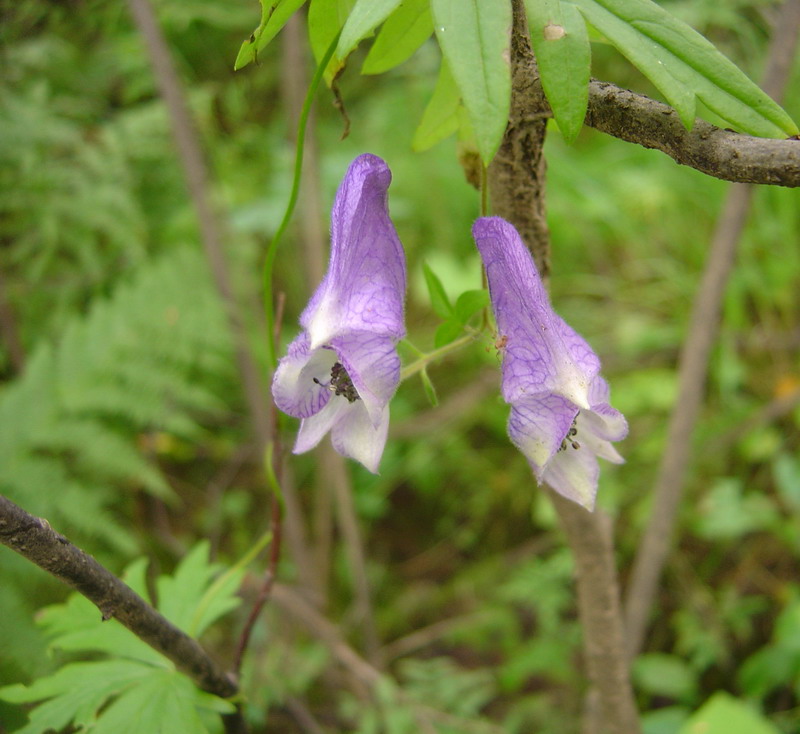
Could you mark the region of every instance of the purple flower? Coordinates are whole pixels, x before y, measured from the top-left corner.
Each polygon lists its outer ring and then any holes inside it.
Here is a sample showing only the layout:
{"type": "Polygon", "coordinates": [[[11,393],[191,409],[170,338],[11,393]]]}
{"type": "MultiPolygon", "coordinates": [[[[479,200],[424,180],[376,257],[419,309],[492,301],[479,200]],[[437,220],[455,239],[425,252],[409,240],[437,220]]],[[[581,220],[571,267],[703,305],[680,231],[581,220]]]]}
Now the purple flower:
{"type": "Polygon", "coordinates": [[[500,217],[478,218],[472,230],[486,270],[492,304],[503,354],[502,371],[502,391],[505,401],[512,406],[508,427],[510,439],[526,456],[539,482],[544,482],[561,494],[591,510],[594,506],[599,475],[598,456],[618,464],[624,461],[609,442],[624,439],[628,430],[624,416],[609,405],[609,387],[599,374],[600,361],[586,342],[554,312],[532,258],[514,227],[500,217]]]}
{"type": "Polygon", "coordinates": [[[273,378],[272,393],[277,407],[287,414],[302,419],[293,453],[303,453],[316,446],[330,429],[334,448],[342,455],[355,459],[376,474],[386,440],[389,420],[389,402],[399,384],[400,364],[395,345],[405,334],[403,312],[406,277],[404,251],[388,214],[387,191],[392,176],[384,160],[366,153],[353,160],[336,195],[331,218],[331,252],[328,271],[299,319],[304,331],[289,345],[287,357],[281,358],[273,378]]]}

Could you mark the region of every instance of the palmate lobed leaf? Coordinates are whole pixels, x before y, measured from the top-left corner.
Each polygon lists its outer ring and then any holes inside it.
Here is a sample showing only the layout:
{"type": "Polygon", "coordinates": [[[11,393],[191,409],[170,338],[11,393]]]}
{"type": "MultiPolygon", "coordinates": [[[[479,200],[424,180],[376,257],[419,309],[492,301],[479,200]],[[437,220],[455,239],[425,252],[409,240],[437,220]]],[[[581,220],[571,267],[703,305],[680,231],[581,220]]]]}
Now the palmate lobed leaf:
{"type": "Polygon", "coordinates": [[[61,730],[71,723],[77,727],[88,727],[94,722],[97,710],[109,699],[150,675],[150,670],[137,662],[125,660],[106,660],[104,661],[82,662],[68,664],[52,675],[35,681],[30,686],[14,685],[0,689],[0,698],[8,702],[20,704],[46,700],[31,712],[29,723],[15,734],[40,734],[48,729],[61,730]]]}
{"type": "Polygon", "coordinates": [[[684,125],[690,129],[695,117],[695,101],[698,97],[707,107],[741,132],[762,137],[783,137],[796,134],[799,130],[787,113],[707,40],[689,26],[649,0],[573,0],[587,21],[599,31],[657,87],[677,111],[684,125]]]}
{"type": "Polygon", "coordinates": [[[202,541],[184,558],[172,576],[161,576],[157,582],[160,611],[177,626],[192,636],[199,636],[211,624],[226,613],[239,605],[241,600],[235,595],[245,571],[240,568],[227,573],[221,584],[212,583],[214,579],[220,575],[221,566],[209,562],[209,542],[202,541]]]}
{"type": "MultiPolygon", "coordinates": [[[[104,622],[97,608],[78,593],[71,595],[66,602],[48,607],[40,615],[38,621],[50,639],[50,648],[73,652],[103,653],[114,657],[69,664],[52,675],[37,680],[29,686],[14,685],[0,689],[0,699],[15,703],[46,701],[31,711],[29,724],[21,730],[21,734],[38,734],[49,729],[59,730],[69,725],[89,727],[96,734],[152,732],[202,734],[208,731],[197,710],[225,713],[234,710],[230,703],[196,688],[190,680],[175,670],[173,663],[148,646],[114,619],[104,622]]],[[[216,580],[221,566],[209,562],[209,544],[203,540],[184,558],[172,576],[159,576],[157,586],[161,599],[160,610],[171,622],[184,629],[192,628],[199,632],[239,603],[235,594],[244,571],[239,567],[216,580]]],[[[146,600],[146,559],[138,559],[128,569],[124,577],[131,588],[146,600]]]]}
{"type": "Polygon", "coordinates": [[[128,688],[102,712],[96,725],[92,730],[93,734],[141,734],[145,732],[156,734],[205,734],[209,731],[197,711],[203,709],[219,713],[231,713],[236,709],[233,705],[219,698],[199,690],[185,677],[173,671],[161,670],[150,675],[138,685],[128,688]]]}

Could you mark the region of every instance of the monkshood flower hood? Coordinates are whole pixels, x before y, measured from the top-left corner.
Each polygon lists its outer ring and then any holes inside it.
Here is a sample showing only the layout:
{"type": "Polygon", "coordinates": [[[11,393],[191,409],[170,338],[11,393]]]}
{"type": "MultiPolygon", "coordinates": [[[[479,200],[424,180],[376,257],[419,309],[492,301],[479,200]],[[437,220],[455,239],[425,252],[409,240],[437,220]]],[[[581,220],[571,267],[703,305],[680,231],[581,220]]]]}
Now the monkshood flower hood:
{"type": "Polygon", "coordinates": [[[502,395],[512,407],[508,427],[509,437],[528,459],[539,482],[546,483],[559,493],[591,510],[594,506],[599,476],[598,456],[618,464],[624,461],[609,442],[624,439],[628,430],[624,416],[609,405],[609,387],[599,374],[600,361],[586,341],[554,312],[531,255],[513,226],[499,217],[477,219],[472,232],[486,270],[492,304],[503,354],[502,369],[502,395]]]}
{"type": "Polygon", "coordinates": [[[273,378],[272,393],[278,409],[302,420],[293,453],[302,453],[314,448],[329,430],[334,448],[341,454],[358,461],[375,474],[386,442],[389,419],[388,403],[399,384],[400,362],[395,346],[405,334],[403,312],[406,277],[404,252],[387,210],[387,192],[392,176],[384,160],[366,153],[353,160],[337,192],[331,216],[331,251],[328,271],[300,317],[303,332],[289,345],[287,357],[281,358],[273,378]]]}

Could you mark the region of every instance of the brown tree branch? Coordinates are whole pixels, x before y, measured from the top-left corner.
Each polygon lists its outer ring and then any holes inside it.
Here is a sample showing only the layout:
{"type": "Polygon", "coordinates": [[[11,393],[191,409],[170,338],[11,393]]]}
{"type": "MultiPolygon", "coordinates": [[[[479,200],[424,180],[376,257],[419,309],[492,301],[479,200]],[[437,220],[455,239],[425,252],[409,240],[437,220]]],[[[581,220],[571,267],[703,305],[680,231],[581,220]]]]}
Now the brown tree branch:
{"type": "Polygon", "coordinates": [[[45,520],[31,515],[0,494],[0,542],[76,590],[97,606],[104,620],[115,618],[138,637],[172,661],[178,669],[190,677],[200,688],[223,698],[234,696],[239,691],[236,683],[227,675],[198,643],[172,624],[125,584],[91,557],[54,530],[45,520]]]}
{"type": "Polygon", "coordinates": [[[488,169],[488,184],[493,214],[512,222],[531,251],[538,270],[543,280],[547,281],[550,270],[550,238],[546,219],[545,192],[546,161],[543,155],[543,145],[546,133],[547,118],[550,112],[540,81],[527,30],[527,20],[516,18],[516,4],[515,9],[515,26],[525,25],[522,32],[512,32],[511,41],[512,89],[508,124],[499,148],[488,169]]]}
{"type": "MultiPolygon", "coordinates": [[[[640,651],[664,565],[669,553],[691,453],[693,432],[702,404],[711,351],[717,337],[724,293],[735,259],[737,246],[748,215],[753,191],[751,186],[739,184],[730,188],[714,234],[705,270],[695,296],[688,333],[680,354],[678,395],[669,423],[667,440],[655,482],[654,499],[649,520],[636,556],[626,596],[625,613],[628,654],[633,657],[640,651]]],[[[764,83],[764,89],[774,97],[779,98],[788,80],[791,65],[785,60],[793,57],[800,30],[800,0],[789,0],[782,8],[777,21],[764,83]]]]}
{"type": "Polygon", "coordinates": [[[687,131],[672,107],[606,82],[591,80],[589,88],[589,104],[585,124],[622,140],[665,152],[679,164],[688,166],[714,177],[734,182],[800,187],[800,140],[791,139],[783,140],[758,138],[719,128],[697,118],[691,130],[687,131]]]}
{"type": "Polygon", "coordinates": [[[582,730],[586,734],[633,734],[641,730],[634,702],[626,656],[619,588],[615,563],[611,519],[598,508],[592,513],[550,490],[550,496],[567,537],[575,559],[579,615],[583,631],[585,661],[592,687],[589,691],[582,730]]]}
{"type": "MultiPolygon", "coordinates": [[[[579,613],[584,636],[584,647],[590,691],[584,724],[584,732],[608,734],[637,734],[640,730],[629,674],[623,634],[617,577],[608,519],[600,512],[592,513],[550,492],[576,563],[579,613]]],[[[549,260],[550,240],[544,217],[544,161],[541,154],[545,133],[544,116],[547,110],[535,60],[529,46],[524,0],[512,0],[514,18],[511,47],[512,83],[511,115],[498,157],[489,168],[489,183],[495,212],[504,216],[519,230],[544,274],[549,260]]]]}

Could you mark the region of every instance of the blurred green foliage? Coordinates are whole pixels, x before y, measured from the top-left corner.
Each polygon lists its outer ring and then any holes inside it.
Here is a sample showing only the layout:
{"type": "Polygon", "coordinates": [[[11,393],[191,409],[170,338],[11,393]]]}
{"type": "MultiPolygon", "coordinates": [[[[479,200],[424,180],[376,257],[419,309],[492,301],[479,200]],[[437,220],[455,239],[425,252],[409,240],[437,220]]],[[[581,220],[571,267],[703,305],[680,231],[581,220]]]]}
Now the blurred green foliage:
{"type": "MultiPolygon", "coordinates": [[[[0,343],[0,487],[10,498],[39,513],[117,572],[142,554],[169,572],[200,538],[209,538],[214,559],[229,565],[252,545],[268,525],[268,495],[250,444],[245,403],[233,366],[230,336],[204,260],[165,116],[141,42],[122,5],[83,0],[63,4],[21,0],[4,15],[3,89],[0,95],[0,293],[26,358],[20,371],[5,338],[0,343]]],[[[438,732],[575,732],[581,706],[580,650],[570,556],[526,463],[507,440],[494,341],[486,331],[477,343],[428,368],[440,404],[434,409],[416,377],[402,385],[392,406],[392,433],[378,477],[348,465],[367,556],[367,570],[385,673],[374,700],[349,683],[327,648],[272,603],[258,627],[243,672],[247,716],[257,731],[299,731],[298,705],[329,731],[419,731],[421,718],[438,732]]],[[[757,191],[730,286],[672,558],[635,680],[648,734],[688,732],[695,721],[731,722],[745,705],[765,731],[796,732],[800,726],[798,619],[800,535],[800,409],[765,413],[800,387],[799,209],[797,192],[763,188],[757,191]]],[[[601,354],[616,405],[628,416],[632,434],[620,448],[628,463],[603,469],[599,503],[614,516],[623,582],[648,513],[650,490],[676,391],[675,364],[725,185],[643,149],[585,130],[567,147],[554,128],[547,142],[549,222],[554,242],[551,288],[556,308],[601,354]]],[[[357,74],[369,49],[360,48],[339,81],[353,129],[341,142],[342,120],[321,90],[313,135],[319,152],[311,188],[319,190],[322,232],[335,188],[351,158],[367,150],[385,158],[394,172],[389,204],[409,259],[408,330],[414,345],[429,350],[464,292],[481,288],[480,266],[469,232],[478,210],[478,194],[464,181],[453,140],[412,155],[413,130],[433,92],[440,53],[431,41],[381,78],[357,74]]],[[[263,358],[259,260],[285,205],[293,163],[282,37],[259,53],[257,64],[234,74],[232,61],[257,20],[258,5],[248,0],[162,0],[155,4],[175,57],[213,170],[213,198],[224,217],[228,258],[253,349],[263,358]]],[[[289,459],[318,580],[313,592],[344,638],[363,653],[363,623],[346,545],[334,526],[329,478],[316,454],[289,459]]],[[[67,593],[7,551],[0,552],[0,684],[44,681],[62,660],[49,657],[35,610],[65,600],[67,593]]],[[[663,3],[721,46],[753,79],[760,76],[773,4],[765,0],[663,3]]],[[[277,259],[277,289],[287,294],[282,340],[291,339],[310,288],[299,223],[312,209],[302,202],[297,224],[277,259]]],[[[204,641],[227,662],[258,584],[256,568],[241,588],[246,603],[210,630],[204,641]]],[[[655,95],[648,82],[607,45],[593,44],[594,75],[655,95]]],[[[25,710],[0,701],[0,731],[24,726],[25,710]]],[[[285,547],[280,579],[292,584],[302,570],[285,547]]],[[[800,118],[800,99],[788,96],[787,111],[800,118]]]]}

